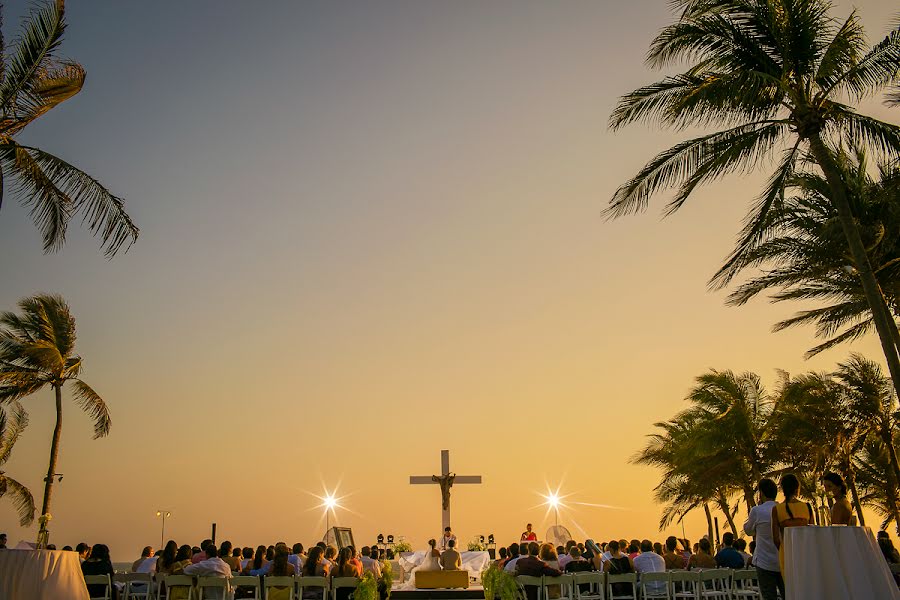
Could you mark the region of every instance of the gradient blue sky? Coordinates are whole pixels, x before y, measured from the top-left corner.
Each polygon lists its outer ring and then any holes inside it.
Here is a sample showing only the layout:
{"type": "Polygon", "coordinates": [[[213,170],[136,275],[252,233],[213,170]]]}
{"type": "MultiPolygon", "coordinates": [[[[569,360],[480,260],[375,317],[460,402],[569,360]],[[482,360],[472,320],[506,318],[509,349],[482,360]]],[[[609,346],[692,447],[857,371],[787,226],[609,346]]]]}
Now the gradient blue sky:
{"type": "MultiPolygon", "coordinates": [[[[0,216],[0,308],[40,290],[62,293],[77,317],[86,378],[113,409],[111,437],[91,442],[89,421],[68,404],[52,530],[55,543],[106,542],[122,560],[158,538],[157,508],[171,508],[170,534],[196,544],[216,520],[222,536],[242,545],[314,540],[324,526],[311,493],[340,484],[350,509],[338,517],[364,542],[383,530],[423,545],[439,526],[438,491],[410,488],[406,477],[438,469],[440,448],[449,448],[456,472],[484,474],[486,484],[454,494],[454,523],[463,540],[482,532],[516,537],[527,520],[542,532],[550,522],[538,492],[560,484],[577,501],[621,506],[621,510],[578,507],[563,519],[581,537],[661,537],[651,494],[658,473],[626,464],[654,423],[677,413],[694,377],[708,368],[754,370],[773,384],[776,370],[829,369],[853,349],[878,359],[878,345],[869,339],[804,362],[812,331],[769,334],[770,325],[797,307],[724,308],[722,293],[707,293],[706,282],[729,250],[744,212],[763,176],[728,180],[702,190],[683,211],[662,223],[659,198],[650,213],[606,224],[600,214],[616,187],[654,154],[685,135],[637,126],[612,134],[605,124],[618,95],[659,77],[641,62],[651,37],[671,18],[665,1],[595,2],[71,2],[63,54],[84,63],[89,75],[83,92],[30,127],[22,139],[73,161],[124,197],[142,235],[131,251],[107,262],[88,233],[73,225],[64,251],[46,257],[25,211],[7,198],[0,216]]],[[[27,400],[33,421],[7,468],[38,495],[52,428],[51,395],[47,392],[27,400]]],[[[897,5],[885,0],[857,2],[872,39],[883,35],[897,5]]],[[[12,509],[0,503],[0,525],[14,540],[35,534],[15,527],[12,509]]],[[[26,3],[6,5],[4,34],[10,37],[26,3]]],[[[868,112],[896,122],[897,113],[874,103],[868,112]]],[[[702,533],[700,515],[688,519],[689,537],[702,533]]]]}

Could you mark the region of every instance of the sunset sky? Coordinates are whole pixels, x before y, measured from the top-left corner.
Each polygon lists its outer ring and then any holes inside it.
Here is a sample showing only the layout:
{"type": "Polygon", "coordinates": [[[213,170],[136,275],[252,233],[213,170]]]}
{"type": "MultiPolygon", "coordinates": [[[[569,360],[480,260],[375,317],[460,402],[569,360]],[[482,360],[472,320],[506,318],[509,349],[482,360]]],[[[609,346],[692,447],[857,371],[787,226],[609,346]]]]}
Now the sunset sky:
{"type": "MultiPolygon", "coordinates": [[[[618,96],[662,76],[642,64],[649,41],[672,18],[664,0],[372,2],[70,2],[63,54],[81,62],[89,73],[83,92],[30,127],[21,139],[74,162],[123,197],[142,234],[129,252],[107,262],[89,233],[74,223],[63,251],[43,256],[39,235],[22,207],[6,198],[0,213],[0,310],[12,310],[19,299],[40,291],[63,294],[77,319],[84,378],[104,397],[112,410],[112,435],[93,442],[91,421],[67,401],[59,468],[65,479],[53,491],[51,543],[108,543],[116,560],[136,559],[141,546],[160,543],[156,509],[168,509],[167,537],[197,545],[216,521],[220,538],[242,545],[320,540],[325,526],[316,496],[336,487],[345,507],[336,518],[362,545],[381,533],[407,537],[418,548],[440,531],[438,486],[409,486],[408,477],[438,472],[441,448],[450,449],[452,470],[484,477],[484,485],[453,488],[453,526],[462,541],[491,532],[508,544],[532,521],[541,536],[554,519],[540,504],[549,485],[576,502],[619,507],[574,506],[560,517],[578,538],[660,538],[680,531],[657,532],[656,470],[628,464],[656,423],[676,414],[696,376],[711,368],[755,371],[773,388],[776,371],[830,370],[853,350],[882,361],[877,341],[868,339],[803,360],[814,339],[809,328],[773,335],[770,325],[802,306],[724,307],[725,292],[709,293],[705,284],[731,248],[743,214],[765,177],[732,178],[700,190],[679,214],[661,221],[661,196],[646,214],[606,223],[601,214],[616,188],[656,153],[688,135],[639,125],[612,134],[606,122],[618,96]]],[[[53,425],[51,390],[25,399],[32,422],[4,469],[40,498],[53,425]]],[[[856,1],[871,40],[881,38],[898,9],[894,0],[856,1]]],[[[0,531],[33,542],[38,528],[19,529],[10,503],[0,500],[0,531]]],[[[20,0],[4,7],[4,35],[11,38],[27,4],[20,0]]],[[[896,123],[900,111],[872,103],[867,112],[896,123]]],[[[688,538],[706,532],[700,511],[686,520],[688,538]]],[[[834,13],[845,17],[851,5],[841,1],[834,13]]]]}

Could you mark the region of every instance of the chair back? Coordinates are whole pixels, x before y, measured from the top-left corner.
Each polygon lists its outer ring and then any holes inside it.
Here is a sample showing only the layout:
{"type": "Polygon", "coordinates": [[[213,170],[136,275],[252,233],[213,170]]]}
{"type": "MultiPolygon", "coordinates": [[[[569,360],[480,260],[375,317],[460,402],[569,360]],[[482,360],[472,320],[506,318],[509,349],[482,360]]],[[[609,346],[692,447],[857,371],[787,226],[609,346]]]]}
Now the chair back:
{"type": "Polygon", "coordinates": [[[288,600],[296,600],[295,580],[295,576],[270,576],[265,577],[263,580],[267,598],[269,595],[269,590],[273,588],[288,588],[289,590],[288,600]]]}
{"type": "Polygon", "coordinates": [[[85,585],[104,585],[104,591],[102,596],[90,596],[91,600],[111,600],[111,592],[112,582],[109,575],[84,575],[85,585]]]}
{"type": "Polygon", "coordinates": [[[662,599],[671,600],[670,574],[664,571],[662,572],[649,572],[641,573],[639,579],[639,584],[642,598],[647,599],[662,599]]]}
{"type": "Polygon", "coordinates": [[[605,600],[606,596],[606,574],[598,571],[592,571],[590,572],[578,572],[574,574],[574,592],[577,600],[605,600]],[[586,590],[582,590],[581,587],[586,587],[586,590]]]}
{"type": "Polygon", "coordinates": [[[231,589],[235,591],[238,587],[249,588],[253,591],[253,598],[258,600],[262,597],[260,579],[258,576],[233,576],[230,581],[231,589]]]}
{"type": "Polygon", "coordinates": [[[124,600],[132,600],[137,599],[148,600],[152,600],[154,596],[153,581],[153,576],[149,573],[126,573],[126,574],[116,574],[116,581],[120,582],[124,584],[124,600]]]}
{"type": "Polygon", "coordinates": [[[629,599],[633,600],[637,600],[637,577],[636,573],[623,573],[619,574],[607,574],[607,580],[608,596],[609,600],[629,599]],[[624,592],[620,589],[625,584],[630,584],[630,592],[624,592]]]}
{"type": "Polygon", "coordinates": [[[548,586],[559,586],[559,598],[563,600],[574,600],[574,574],[563,574],[559,576],[543,576],[543,589],[545,598],[551,597],[547,592],[548,586]]]}
{"type": "Polygon", "coordinates": [[[732,574],[732,585],[731,594],[736,599],[757,600],[761,598],[756,571],[753,569],[735,570],[732,574]]]}

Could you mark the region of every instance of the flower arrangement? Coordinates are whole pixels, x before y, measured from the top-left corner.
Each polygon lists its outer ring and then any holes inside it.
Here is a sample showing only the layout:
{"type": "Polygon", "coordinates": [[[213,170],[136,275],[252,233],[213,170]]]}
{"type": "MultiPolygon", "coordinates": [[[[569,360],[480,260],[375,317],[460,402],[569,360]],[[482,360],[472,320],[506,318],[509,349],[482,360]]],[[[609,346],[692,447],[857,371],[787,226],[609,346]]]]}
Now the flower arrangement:
{"type": "Polygon", "coordinates": [[[467,544],[468,551],[485,551],[485,546],[481,543],[480,538],[474,538],[467,544]]]}
{"type": "Polygon", "coordinates": [[[393,567],[390,561],[384,560],[386,561],[381,561],[382,582],[386,588],[387,597],[389,600],[394,579],[393,567]]]}
{"type": "Polygon", "coordinates": [[[373,574],[370,572],[366,572],[361,579],[353,593],[353,598],[356,600],[379,600],[378,585],[373,574]]]}
{"type": "Polygon", "coordinates": [[[518,600],[519,594],[518,588],[514,578],[511,574],[506,572],[495,564],[491,563],[489,567],[481,573],[481,577],[484,593],[485,600],[494,600],[498,596],[503,600],[518,600]]]}
{"type": "Polygon", "coordinates": [[[397,554],[405,552],[412,552],[413,549],[411,544],[405,540],[401,540],[394,544],[393,550],[397,554]]]}

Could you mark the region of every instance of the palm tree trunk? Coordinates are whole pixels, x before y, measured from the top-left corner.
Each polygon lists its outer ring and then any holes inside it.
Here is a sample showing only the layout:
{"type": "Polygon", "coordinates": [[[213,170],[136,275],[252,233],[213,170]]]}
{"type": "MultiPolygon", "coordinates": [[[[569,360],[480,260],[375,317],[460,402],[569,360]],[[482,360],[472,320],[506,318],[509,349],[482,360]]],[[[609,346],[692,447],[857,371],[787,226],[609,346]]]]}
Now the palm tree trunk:
{"type": "Polygon", "coordinates": [[[823,172],[829,185],[834,206],[836,210],[870,310],[895,389],[900,397],[900,355],[892,329],[896,330],[896,325],[887,306],[883,293],[872,269],[853,214],[838,168],[830,151],[825,145],[819,133],[809,136],[810,151],[823,172]]]}
{"type": "Polygon", "coordinates": [[[729,526],[735,538],[739,537],[738,532],[731,513],[727,500],[721,492],[717,495],[717,502],[721,511],[724,513],[729,526]]]}
{"type": "Polygon", "coordinates": [[[713,520],[711,512],[708,503],[704,503],[703,505],[707,521],[708,529],[708,538],[712,544],[714,540],[714,533],[713,520]]]}
{"type": "Polygon", "coordinates": [[[857,513],[859,525],[861,526],[865,526],[865,521],[855,479],[855,475],[852,469],[848,469],[846,472],[847,478],[847,484],[851,492],[854,506],[857,513]]]}
{"type": "Polygon", "coordinates": [[[53,481],[55,474],[59,448],[59,443],[61,435],[62,419],[62,410],[61,387],[55,384],[54,387],[56,406],[56,422],[51,445],[50,460],[46,478],[40,519],[40,527],[38,535],[38,548],[45,548],[49,541],[49,531],[47,527],[53,481]]]}

